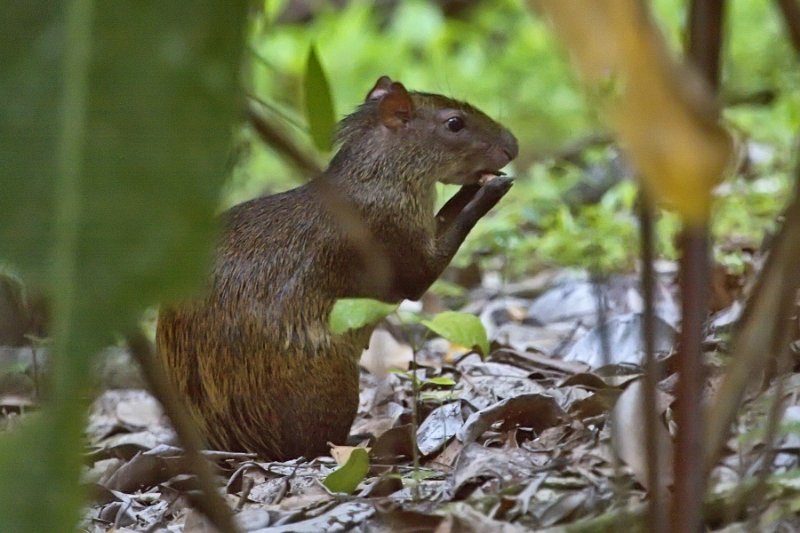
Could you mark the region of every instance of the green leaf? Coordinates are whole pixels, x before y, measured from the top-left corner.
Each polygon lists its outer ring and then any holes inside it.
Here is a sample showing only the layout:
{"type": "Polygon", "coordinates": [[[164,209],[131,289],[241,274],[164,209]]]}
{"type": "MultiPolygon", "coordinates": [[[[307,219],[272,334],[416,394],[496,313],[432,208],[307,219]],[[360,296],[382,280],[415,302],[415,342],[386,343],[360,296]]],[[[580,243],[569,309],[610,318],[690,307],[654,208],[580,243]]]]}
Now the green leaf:
{"type": "Polygon", "coordinates": [[[0,181],[0,262],[7,261],[26,279],[45,285],[52,304],[53,364],[48,400],[40,414],[17,431],[0,436],[0,532],[66,531],[74,529],[84,500],[78,482],[92,356],[118,332],[135,326],[137,317],[146,306],[186,293],[206,276],[213,241],[219,190],[226,174],[232,128],[238,117],[238,77],[247,4],[244,0],[158,3],[30,0],[7,5],[0,20],[0,102],[0,181]]]}
{"type": "Polygon", "coordinates": [[[442,297],[463,297],[467,290],[467,289],[455,283],[442,279],[438,279],[432,285],[429,290],[442,297]]]}
{"type": "Polygon", "coordinates": [[[457,383],[451,378],[446,376],[437,376],[439,377],[434,377],[426,379],[424,383],[429,383],[434,385],[443,386],[453,386],[457,383]]]}
{"type": "Polygon", "coordinates": [[[438,404],[448,403],[459,399],[458,393],[452,389],[433,389],[431,390],[423,390],[420,394],[420,401],[425,402],[431,402],[438,404]]]}
{"type": "Polygon", "coordinates": [[[323,151],[331,151],[336,121],[332,97],[328,80],[318,57],[316,48],[313,44],[309,50],[304,83],[305,111],[311,137],[316,147],[323,151]]]}
{"type": "Polygon", "coordinates": [[[398,308],[397,315],[400,320],[401,324],[418,324],[423,320],[423,316],[419,312],[415,311],[399,310],[398,308]]]}
{"type": "Polygon", "coordinates": [[[435,333],[456,344],[470,348],[477,348],[483,355],[487,355],[489,350],[489,344],[486,332],[479,318],[471,314],[452,311],[448,311],[437,314],[432,320],[422,320],[423,324],[435,333]]]}
{"type": "Polygon", "coordinates": [[[355,448],[352,451],[348,460],[343,466],[332,472],[324,479],[323,484],[332,492],[350,494],[354,492],[358,485],[367,475],[369,468],[369,460],[367,451],[363,448],[355,448]]]}
{"type": "Polygon", "coordinates": [[[360,328],[368,325],[375,324],[396,310],[398,306],[395,304],[389,304],[372,299],[362,298],[347,298],[337,300],[331,312],[329,319],[329,326],[332,333],[338,335],[352,329],[360,328]]]}

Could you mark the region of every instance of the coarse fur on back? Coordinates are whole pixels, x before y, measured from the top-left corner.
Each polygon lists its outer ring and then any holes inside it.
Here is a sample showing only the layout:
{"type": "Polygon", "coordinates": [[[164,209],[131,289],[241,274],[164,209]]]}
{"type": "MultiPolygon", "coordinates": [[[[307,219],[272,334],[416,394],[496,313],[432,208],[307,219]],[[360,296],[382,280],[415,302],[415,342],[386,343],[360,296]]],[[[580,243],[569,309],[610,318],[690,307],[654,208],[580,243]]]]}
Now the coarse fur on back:
{"type": "Polygon", "coordinates": [[[480,186],[479,180],[493,176],[518,153],[516,141],[510,132],[468,104],[433,94],[406,91],[402,85],[383,76],[368,94],[365,103],[340,123],[337,138],[341,146],[324,173],[307,184],[280,194],[257,198],[226,211],[209,286],[203,298],[161,309],[157,333],[158,351],[172,380],[213,448],[253,451],[270,460],[324,454],[328,444],[345,442],[358,404],[358,359],[369,338],[371,327],[333,336],[326,325],[333,302],[342,297],[370,297],[394,302],[406,298],[419,298],[446,266],[471,228],[510,189],[511,179],[497,177],[480,186]],[[464,185],[435,216],[435,182],[464,185]]]}

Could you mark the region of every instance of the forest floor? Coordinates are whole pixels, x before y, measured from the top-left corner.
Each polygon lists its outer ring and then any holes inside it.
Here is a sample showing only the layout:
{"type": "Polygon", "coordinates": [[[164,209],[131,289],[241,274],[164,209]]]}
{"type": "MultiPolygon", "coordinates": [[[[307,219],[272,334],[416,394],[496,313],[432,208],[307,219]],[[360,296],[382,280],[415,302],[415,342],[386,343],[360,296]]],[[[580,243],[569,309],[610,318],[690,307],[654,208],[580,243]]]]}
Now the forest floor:
{"type": "MultiPolygon", "coordinates": [[[[647,491],[647,465],[642,397],[643,385],[642,302],[637,275],[619,275],[596,281],[580,271],[554,270],[500,290],[474,289],[465,310],[479,315],[493,343],[487,358],[440,338],[427,338],[416,352],[419,427],[413,426],[414,385],[411,371],[387,371],[387,367],[410,368],[414,349],[395,337],[420,338],[413,325],[380,327],[362,360],[360,408],[351,432],[353,446],[333,446],[330,457],[266,463],[253,455],[207,451],[217,467],[220,485],[242,531],[597,531],[642,530],[647,491]],[[323,482],[338,468],[355,488],[348,494],[331,492],[323,482]]],[[[214,531],[190,504],[196,485],[158,403],[143,389],[114,389],[103,392],[93,404],[86,436],[90,444],[84,478],[93,496],[82,526],[87,531],[214,531]]],[[[750,390],[722,460],[708,477],[707,526],[712,531],[797,531],[799,527],[800,374],[797,370],[797,341],[790,370],[781,380],[760,380],[750,390]],[[765,442],[765,426],[779,397],[781,428],[773,442],[765,442]]],[[[663,454],[660,481],[663,488],[671,485],[670,465],[675,401],[674,344],[679,317],[675,264],[658,263],[655,342],[662,378],[658,387],[659,432],[663,454]]],[[[708,396],[713,394],[724,368],[729,330],[742,309],[741,290],[725,290],[745,283],[718,272],[705,345],[708,396]]]]}

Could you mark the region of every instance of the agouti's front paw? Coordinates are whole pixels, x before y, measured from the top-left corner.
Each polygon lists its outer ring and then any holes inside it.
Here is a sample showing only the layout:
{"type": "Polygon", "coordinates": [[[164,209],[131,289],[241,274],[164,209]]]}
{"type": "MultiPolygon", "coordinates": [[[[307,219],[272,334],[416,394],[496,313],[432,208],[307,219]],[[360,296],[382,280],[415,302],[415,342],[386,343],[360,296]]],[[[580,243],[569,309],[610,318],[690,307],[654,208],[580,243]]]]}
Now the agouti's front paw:
{"type": "Polygon", "coordinates": [[[476,216],[475,220],[486,214],[509,190],[513,184],[513,178],[505,176],[497,176],[490,180],[478,190],[474,197],[465,208],[465,211],[472,213],[472,216],[476,216]]]}
{"type": "Polygon", "coordinates": [[[483,197],[487,197],[487,199],[494,199],[494,203],[498,201],[509,191],[513,184],[514,180],[512,177],[506,176],[495,176],[486,181],[476,195],[476,200],[483,197]]]}

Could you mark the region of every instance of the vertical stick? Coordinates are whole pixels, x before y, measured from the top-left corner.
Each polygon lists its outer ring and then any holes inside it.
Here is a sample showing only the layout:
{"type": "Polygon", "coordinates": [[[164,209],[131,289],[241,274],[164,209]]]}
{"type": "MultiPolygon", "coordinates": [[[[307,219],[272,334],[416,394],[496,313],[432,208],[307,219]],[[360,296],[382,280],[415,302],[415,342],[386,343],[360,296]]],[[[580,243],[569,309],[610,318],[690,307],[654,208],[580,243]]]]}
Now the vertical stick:
{"type": "MultiPolygon", "coordinates": [[[[710,250],[708,222],[695,226],[685,226],[681,238],[680,272],[682,303],[682,324],[679,345],[678,369],[679,379],[677,388],[678,404],[676,415],[678,433],[674,454],[675,490],[671,515],[671,530],[676,533],[702,532],[703,525],[702,506],[705,490],[705,478],[703,466],[703,439],[704,423],[702,393],[705,375],[702,359],[703,326],[706,318],[709,295],[710,271],[710,250]]],[[[690,6],[687,49],[689,59],[704,76],[711,88],[716,90],[719,84],[725,0],[693,0],[690,6]]]]}
{"type": "Polygon", "coordinates": [[[796,0],[777,0],[777,3],[780,9],[792,44],[797,54],[800,55],[800,7],[796,0]]]}
{"type": "Polygon", "coordinates": [[[655,287],[653,213],[651,204],[644,193],[639,194],[639,219],[641,250],[641,288],[643,299],[643,337],[645,353],[645,367],[643,400],[646,417],[645,436],[647,459],[648,510],[647,530],[653,533],[665,533],[668,523],[665,503],[664,484],[661,480],[663,474],[660,470],[662,451],[657,431],[658,417],[656,394],[656,387],[660,379],[655,358],[655,341],[654,337],[655,309],[654,291],[655,287]]]}
{"type": "Polygon", "coordinates": [[[132,355],[139,365],[145,380],[151,392],[161,404],[170,420],[182,446],[192,472],[196,476],[198,485],[201,490],[200,495],[193,499],[192,503],[220,533],[237,533],[239,529],[234,521],[231,510],[222,496],[217,492],[212,464],[202,455],[203,442],[189,414],[174,390],[154,352],[150,342],[140,331],[134,331],[126,339],[132,355]]]}
{"type": "Polygon", "coordinates": [[[676,415],[678,432],[674,455],[675,492],[673,502],[671,525],[673,532],[688,533],[702,531],[702,505],[705,488],[705,473],[703,469],[703,436],[704,422],[702,396],[705,373],[702,358],[703,329],[707,311],[709,291],[710,249],[707,227],[686,227],[681,236],[681,248],[680,271],[682,304],[682,323],[679,343],[677,396],[678,400],[676,415]]]}
{"type": "Polygon", "coordinates": [[[687,37],[688,35],[687,50],[689,59],[704,76],[706,80],[715,91],[719,85],[723,31],[723,24],[725,0],[692,0],[689,15],[687,37]]]}

